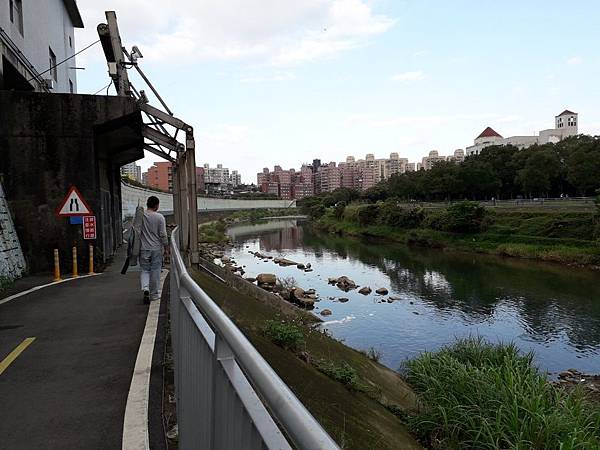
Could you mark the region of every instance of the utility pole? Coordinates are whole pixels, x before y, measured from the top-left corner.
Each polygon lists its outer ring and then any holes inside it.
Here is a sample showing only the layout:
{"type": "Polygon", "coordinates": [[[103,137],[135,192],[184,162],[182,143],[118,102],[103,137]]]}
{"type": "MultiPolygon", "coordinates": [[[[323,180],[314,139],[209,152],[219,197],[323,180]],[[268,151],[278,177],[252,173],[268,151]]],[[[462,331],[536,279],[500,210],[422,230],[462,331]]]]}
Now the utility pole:
{"type": "Polygon", "coordinates": [[[107,23],[98,25],[97,29],[99,36],[107,61],[109,70],[109,74],[112,79],[119,96],[131,96],[131,89],[125,64],[125,60],[115,12],[113,11],[105,11],[107,23]]]}

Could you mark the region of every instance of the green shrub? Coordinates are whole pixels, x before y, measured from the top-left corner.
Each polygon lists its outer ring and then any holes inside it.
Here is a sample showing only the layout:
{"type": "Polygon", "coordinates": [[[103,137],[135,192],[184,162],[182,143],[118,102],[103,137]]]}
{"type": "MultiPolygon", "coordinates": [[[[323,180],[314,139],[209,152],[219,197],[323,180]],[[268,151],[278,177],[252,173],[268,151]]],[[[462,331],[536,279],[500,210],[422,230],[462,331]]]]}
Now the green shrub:
{"type": "Polygon", "coordinates": [[[339,382],[354,390],[360,391],[364,390],[361,384],[356,370],[345,361],[340,364],[333,362],[318,361],[315,364],[318,370],[334,380],[339,382]]]}
{"type": "Polygon", "coordinates": [[[343,217],[346,206],[346,202],[339,202],[335,205],[333,213],[335,218],[339,220],[343,217]]]}
{"type": "Polygon", "coordinates": [[[365,204],[359,206],[357,210],[357,221],[356,223],[360,226],[366,226],[371,225],[377,223],[379,215],[379,204],[365,204]]]}
{"type": "Polygon", "coordinates": [[[480,339],[470,338],[461,340],[434,353],[425,353],[405,365],[407,379],[422,399],[424,406],[419,413],[409,418],[409,425],[434,448],[491,450],[496,449],[594,449],[600,447],[600,408],[587,402],[579,390],[568,391],[550,384],[547,379],[533,364],[533,353],[521,354],[513,344],[492,345],[480,339]]]}
{"type": "Polygon", "coordinates": [[[264,334],[268,337],[277,345],[288,350],[297,350],[304,342],[304,335],[301,328],[293,324],[285,322],[269,320],[265,324],[264,329],[264,334]]]}
{"type": "Polygon", "coordinates": [[[482,231],[484,227],[484,220],[486,216],[486,209],[475,202],[460,202],[449,207],[444,211],[432,212],[428,218],[427,224],[430,228],[438,230],[459,233],[476,233],[482,231]]]}
{"type": "Polygon", "coordinates": [[[397,200],[388,200],[380,205],[379,218],[380,223],[386,225],[405,229],[416,228],[420,227],[423,221],[425,216],[423,208],[419,207],[403,208],[398,206],[397,200]]]}

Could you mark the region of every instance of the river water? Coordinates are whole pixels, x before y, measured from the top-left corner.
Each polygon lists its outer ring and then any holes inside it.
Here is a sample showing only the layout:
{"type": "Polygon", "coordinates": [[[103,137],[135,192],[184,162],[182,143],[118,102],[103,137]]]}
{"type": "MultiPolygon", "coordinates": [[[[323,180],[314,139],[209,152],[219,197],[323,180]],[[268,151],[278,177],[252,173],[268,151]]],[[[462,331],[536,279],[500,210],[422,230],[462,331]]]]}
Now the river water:
{"type": "Polygon", "coordinates": [[[522,351],[534,350],[536,364],[553,375],[568,368],[575,368],[585,372],[600,373],[600,274],[596,272],[530,261],[416,248],[377,242],[363,241],[315,233],[305,223],[287,219],[234,226],[227,231],[234,243],[229,255],[246,268],[246,276],[255,276],[260,273],[274,273],[280,278],[293,277],[303,289],[315,288],[320,298],[313,312],[318,313],[326,308],[332,311],[323,325],[336,338],[357,349],[375,349],[382,353],[381,362],[393,369],[398,369],[403,361],[427,350],[435,350],[459,337],[480,336],[492,342],[515,342],[522,351]],[[345,292],[327,283],[328,277],[337,277],[345,275],[361,286],[370,286],[374,292],[366,297],[356,290],[345,292]],[[287,258],[304,264],[311,263],[313,272],[305,272],[294,266],[284,267],[254,257],[249,251],[287,258]],[[381,286],[390,290],[387,296],[376,295],[375,290],[381,286]],[[349,298],[344,304],[336,300],[341,297],[349,298]],[[386,301],[390,296],[399,298],[391,303],[386,301]]]}

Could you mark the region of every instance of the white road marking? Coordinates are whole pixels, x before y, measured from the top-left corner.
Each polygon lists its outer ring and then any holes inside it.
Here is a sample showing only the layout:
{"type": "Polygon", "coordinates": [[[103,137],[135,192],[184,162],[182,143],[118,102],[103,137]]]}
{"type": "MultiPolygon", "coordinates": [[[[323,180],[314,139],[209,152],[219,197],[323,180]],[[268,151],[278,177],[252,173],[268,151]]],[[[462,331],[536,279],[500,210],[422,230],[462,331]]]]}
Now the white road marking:
{"type": "MultiPolygon", "coordinates": [[[[148,418],[149,390],[152,360],[161,300],[150,302],[146,324],[142,337],[135,365],[127,401],[124,419],[122,450],[149,450],[148,418]]],[[[163,270],[161,274],[160,286],[162,291],[165,279],[168,274],[168,270],[163,270]]]]}
{"type": "Polygon", "coordinates": [[[74,278],[68,278],[32,288],[28,290],[18,293],[0,300],[0,305],[1,305],[17,298],[24,296],[41,289],[63,283],[80,279],[101,275],[101,273],[96,273],[92,274],[82,275],[74,278]]]}

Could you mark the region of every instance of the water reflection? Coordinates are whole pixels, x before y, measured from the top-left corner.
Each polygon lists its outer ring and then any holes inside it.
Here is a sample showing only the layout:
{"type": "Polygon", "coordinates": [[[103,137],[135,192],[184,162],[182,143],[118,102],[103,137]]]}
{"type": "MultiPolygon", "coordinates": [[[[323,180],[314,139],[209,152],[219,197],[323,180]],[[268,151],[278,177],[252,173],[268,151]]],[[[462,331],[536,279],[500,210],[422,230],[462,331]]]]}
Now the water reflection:
{"type": "MultiPolygon", "coordinates": [[[[348,340],[351,345],[385,347],[394,355],[384,355],[387,362],[392,365],[420,350],[436,348],[452,340],[453,336],[477,333],[492,339],[513,340],[523,348],[536,350],[540,365],[551,370],[560,370],[572,365],[588,370],[600,371],[600,286],[597,273],[528,261],[410,248],[373,242],[365,242],[315,233],[295,221],[273,221],[257,226],[234,227],[230,232],[235,242],[234,253],[250,268],[265,270],[264,264],[241,250],[249,244],[262,251],[313,262],[314,273],[300,275],[302,279],[320,292],[329,290],[323,285],[328,276],[349,275],[360,285],[380,283],[403,300],[390,305],[384,314],[370,304],[371,312],[365,309],[366,302],[358,296],[356,300],[343,305],[335,304],[340,317],[351,316],[358,318],[330,328],[333,334],[348,340]],[[417,321],[414,316],[406,323],[411,313],[420,315],[417,321]]],[[[270,271],[300,276],[295,272],[268,265],[270,271]]]]}

